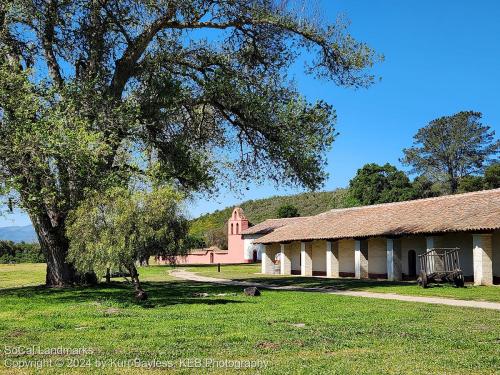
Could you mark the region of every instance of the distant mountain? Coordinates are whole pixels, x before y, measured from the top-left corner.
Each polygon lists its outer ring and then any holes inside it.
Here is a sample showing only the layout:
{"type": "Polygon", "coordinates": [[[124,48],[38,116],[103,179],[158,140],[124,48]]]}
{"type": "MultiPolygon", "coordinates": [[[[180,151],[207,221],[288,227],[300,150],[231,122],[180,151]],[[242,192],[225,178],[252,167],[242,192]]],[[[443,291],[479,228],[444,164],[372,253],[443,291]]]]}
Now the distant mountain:
{"type": "Polygon", "coordinates": [[[0,240],[7,240],[15,242],[19,242],[34,243],[38,241],[34,228],[30,224],[25,226],[20,226],[0,227],[0,240]]]}

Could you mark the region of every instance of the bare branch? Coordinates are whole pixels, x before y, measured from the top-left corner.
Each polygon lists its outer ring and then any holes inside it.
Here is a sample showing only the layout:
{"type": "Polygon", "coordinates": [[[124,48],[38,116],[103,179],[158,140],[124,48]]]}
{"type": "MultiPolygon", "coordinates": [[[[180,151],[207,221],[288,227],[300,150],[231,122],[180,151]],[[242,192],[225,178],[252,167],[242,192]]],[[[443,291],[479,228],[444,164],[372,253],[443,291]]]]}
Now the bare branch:
{"type": "Polygon", "coordinates": [[[119,29],[126,41],[129,46],[132,42],[132,39],[120,21],[115,15],[107,6],[106,2],[102,0],[98,0],[100,4],[105,11],[107,15],[119,29]]]}

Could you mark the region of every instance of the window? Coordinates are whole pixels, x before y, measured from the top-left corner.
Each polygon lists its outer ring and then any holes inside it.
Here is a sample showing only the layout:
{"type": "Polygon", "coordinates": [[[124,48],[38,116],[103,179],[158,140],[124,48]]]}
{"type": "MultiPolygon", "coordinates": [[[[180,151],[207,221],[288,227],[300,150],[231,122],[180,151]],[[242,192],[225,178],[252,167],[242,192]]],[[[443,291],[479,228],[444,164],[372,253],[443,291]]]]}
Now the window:
{"type": "Polygon", "coordinates": [[[237,223],[236,226],[236,234],[239,234],[239,223],[237,223]]]}
{"type": "Polygon", "coordinates": [[[231,224],[231,236],[233,233],[233,224],[231,224]]]}

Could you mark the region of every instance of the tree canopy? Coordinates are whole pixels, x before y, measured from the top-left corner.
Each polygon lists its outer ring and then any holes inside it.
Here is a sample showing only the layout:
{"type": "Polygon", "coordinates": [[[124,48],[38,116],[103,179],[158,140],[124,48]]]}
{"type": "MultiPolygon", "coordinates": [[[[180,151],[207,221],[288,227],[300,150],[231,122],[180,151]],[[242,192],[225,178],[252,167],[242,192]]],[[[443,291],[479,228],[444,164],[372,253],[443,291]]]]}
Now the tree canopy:
{"type": "Polygon", "coordinates": [[[484,187],[487,189],[493,189],[500,188],[500,162],[496,162],[489,166],[485,169],[484,178],[484,187]]]}
{"type": "Polygon", "coordinates": [[[483,171],[484,167],[492,157],[496,156],[500,149],[500,140],[495,140],[495,132],[490,130],[490,127],[481,123],[482,113],[471,111],[464,111],[450,116],[444,116],[434,120],[424,127],[420,129],[414,137],[414,143],[412,147],[403,150],[404,154],[403,163],[412,167],[412,172],[426,175],[433,180],[446,183],[448,193],[456,193],[459,186],[459,179],[483,171]]]}
{"type": "Polygon", "coordinates": [[[495,189],[500,187],[500,163],[494,163],[485,168],[484,175],[469,175],[464,177],[459,180],[458,192],[469,192],[487,189],[495,189]]]}
{"type": "Polygon", "coordinates": [[[409,179],[403,171],[400,171],[395,167],[387,163],[382,166],[370,162],[358,170],[356,176],[351,180],[349,185],[350,195],[361,205],[370,205],[380,203],[384,203],[400,201],[412,199],[413,195],[412,186],[409,179]]]}
{"type": "Polygon", "coordinates": [[[269,179],[280,184],[300,185],[312,189],[318,188],[325,180],[325,154],[335,138],[335,112],[330,104],[320,101],[311,103],[299,93],[288,71],[302,52],[308,52],[307,73],[341,86],[369,87],[375,79],[367,70],[379,58],[372,49],[349,34],[345,22],[340,20],[333,24],[322,24],[305,9],[296,10],[291,2],[267,0],[135,0],[61,1],[9,0],[0,3],[0,180],[2,191],[29,213],[47,258],[47,285],[66,285],[80,280],[72,264],[65,260],[69,244],[65,231],[67,217],[91,191],[104,191],[117,186],[126,186],[134,175],[146,176],[156,183],[170,184],[185,192],[212,192],[223,184],[233,187],[232,181],[269,179]]]}
{"type": "Polygon", "coordinates": [[[278,208],[277,214],[278,218],[288,218],[301,216],[300,215],[298,210],[296,206],[290,205],[283,205],[278,208]]]}
{"type": "Polygon", "coordinates": [[[145,295],[141,287],[135,263],[140,260],[157,254],[168,259],[186,253],[186,245],[184,240],[188,230],[188,223],[182,212],[180,205],[183,197],[171,188],[165,187],[148,192],[132,192],[128,189],[120,188],[113,188],[103,193],[97,193],[84,200],[70,215],[67,229],[67,233],[70,243],[68,258],[80,272],[94,271],[98,276],[104,276],[107,270],[127,270],[131,275],[138,297],[143,300],[145,295]]]}

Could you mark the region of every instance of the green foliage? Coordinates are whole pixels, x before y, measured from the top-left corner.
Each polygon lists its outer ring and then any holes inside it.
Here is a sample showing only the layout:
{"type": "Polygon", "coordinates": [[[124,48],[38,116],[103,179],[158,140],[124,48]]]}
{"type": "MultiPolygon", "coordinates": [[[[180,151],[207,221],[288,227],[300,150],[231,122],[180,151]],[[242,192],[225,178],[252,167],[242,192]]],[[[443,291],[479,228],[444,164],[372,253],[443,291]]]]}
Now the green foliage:
{"type": "Polygon", "coordinates": [[[300,215],[298,210],[296,206],[290,205],[284,205],[280,207],[279,206],[277,213],[277,217],[280,218],[288,218],[301,216],[300,215]]]}
{"type": "Polygon", "coordinates": [[[223,227],[212,228],[206,231],[204,237],[206,243],[210,246],[215,246],[221,249],[228,249],[228,240],[227,225],[223,225],[223,227]]]}
{"type": "Polygon", "coordinates": [[[497,162],[489,166],[485,169],[484,178],[485,189],[493,189],[500,188],[500,163],[497,162]]]}
{"type": "Polygon", "coordinates": [[[420,129],[414,137],[414,143],[412,147],[403,150],[404,154],[403,163],[412,167],[412,172],[424,174],[434,181],[438,181],[446,184],[448,194],[457,192],[460,178],[482,172],[485,163],[499,152],[500,146],[500,140],[495,140],[495,131],[490,131],[490,127],[481,123],[482,114],[478,112],[466,111],[450,116],[446,116],[433,120],[426,126],[420,129]]]}
{"type": "Polygon", "coordinates": [[[313,57],[307,63],[307,73],[340,86],[370,87],[375,77],[366,71],[381,58],[370,47],[351,36],[343,19],[325,25],[314,18],[310,6],[296,8],[271,1],[192,0],[188,1],[53,1],[11,0],[0,4],[0,188],[30,213],[44,250],[48,252],[48,285],[67,285],[74,281],[71,265],[54,259],[64,259],[68,245],[65,230],[66,217],[91,191],[104,191],[117,186],[127,186],[131,178],[138,175],[182,189],[187,193],[212,191],[236,179],[244,181],[269,179],[277,184],[297,185],[316,190],[326,180],[325,155],[335,138],[336,112],[328,102],[307,102],[287,73],[305,50],[313,57]]]}
{"type": "MultiPolygon", "coordinates": [[[[0,172],[0,181],[4,192],[18,198],[15,202],[31,213],[35,219],[48,210],[49,215],[54,215],[58,212],[68,212],[83,195],[84,189],[91,186],[95,189],[105,188],[111,180],[116,180],[117,173],[102,174],[102,168],[112,155],[112,146],[106,139],[103,130],[106,121],[112,122],[115,126],[119,126],[120,122],[133,122],[132,109],[122,105],[104,121],[103,114],[94,113],[103,123],[99,127],[89,119],[85,112],[97,109],[88,94],[70,84],[61,90],[35,84],[30,81],[30,71],[17,71],[5,64],[0,64],[0,107],[3,111],[0,130],[0,163],[5,166],[0,172]]],[[[117,157],[117,167],[121,165],[117,157]]]]}
{"type": "MultiPolygon", "coordinates": [[[[354,205],[347,193],[347,189],[339,189],[329,192],[308,192],[295,195],[285,196],[275,196],[268,198],[243,202],[240,206],[244,211],[246,216],[250,222],[256,224],[270,218],[278,218],[277,213],[279,208],[286,205],[291,205],[297,208],[301,215],[306,216],[314,215],[335,208],[349,207],[354,205]]],[[[228,207],[222,210],[218,210],[212,213],[201,216],[191,221],[190,234],[200,236],[204,236],[205,234],[214,230],[219,233],[219,238],[226,237],[227,233],[226,225],[234,207],[228,207]]],[[[206,240],[208,246],[213,244],[206,240]]]]}
{"type": "Polygon", "coordinates": [[[399,171],[393,166],[388,163],[382,166],[371,163],[358,170],[356,176],[350,181],[349,188],[349,192],[352,197],[362,205],[367,205],[400,201],[411,199],[413,196],[413,191],[409,179],[403,171],[399,171]]]}
{"type": "Polygon", "coordinates": [[[438,183],[431,181],[427,176],[423,175],[422,176],[418,176],[414,179],[412,183],[413,197],[415,199],[421,199],[434,197],[442,194],[442,188],[438,183]]]}
{"type": "Polygon", "coordinates": [[[500,187],[500,163],[494,163],[484,169],[484,176],[473,175],[465,176],[459,180],[458,192],[470,192],[482,190],[487,189],[495,189],[500,187]]]}
{"type": "Polygon", "coordinates": [[[471,192],[482,190],[484,189],[484,179],[482,176],[478,176],[468,175],[470,176],[465,176],[460,179],[459,182],[458,189],[458,193],[462,193],[471,192]]]}
{"type": "Polygon", "coordinates": [[[15,243],[11,241],[0,241],[0,263],[42,263],[46,261],[45,255],[43,254],[39,245],[35,244],[20,242],[22,243],[15,243]]]}
{"type": "Polygon", "coordinates": [[[190,235],[188,235],[185,240],[185,247],[188,249],[198,249],[206,247],[206,245],[205,240],[201,237],[190,235]]]}
{"type": "Polygon", "coordinates": [[[154,255],[161,255],[165,257],[172,257],[178,254],[184,254],[186,249],[184,239],[187,233],[188,223],[181,214],[180,205],[183,197],[171,188],[166,187],[156,189],[150,192],[132,192],[128,189],[118,188],[111,189],[103,193],[97,193],[90,196],[71,214],[67,234],[71,242],[68,258],[81,272],[94,271],[102,277],[108,268],[116,270],[123,269],[132,270],[136,261],[154,255]]]}

